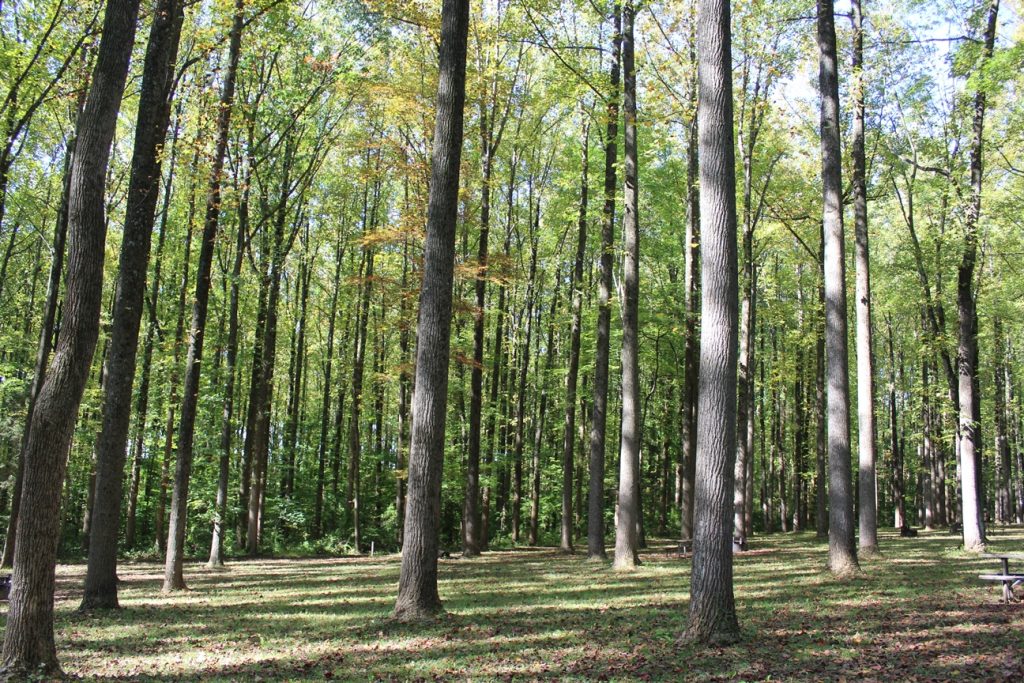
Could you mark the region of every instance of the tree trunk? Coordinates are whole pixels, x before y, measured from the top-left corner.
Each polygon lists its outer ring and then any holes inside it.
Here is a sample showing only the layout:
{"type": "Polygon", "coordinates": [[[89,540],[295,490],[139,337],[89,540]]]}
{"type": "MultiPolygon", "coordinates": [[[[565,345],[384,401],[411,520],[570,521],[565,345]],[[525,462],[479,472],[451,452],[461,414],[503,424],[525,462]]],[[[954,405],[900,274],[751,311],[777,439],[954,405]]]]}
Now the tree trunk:
{"type": "Polygon", "coordinates": [[[900,529],[906,524],[905,497],[903,474],[903,464],[900,457],[899,433],[897,417],[896,390],[896,368],[892,324],[887,322],[889,355],[889,412],[890,446],[892,462],[892,486],[894,498],[894,527],[900,529]]]}
{"type": "Polygon", "coordinates": [[[538,200],[535,211],[531,249],[526,308],[524,313],[526,329],[520,352],[519,375],[517,394],[516,423],[514,447],[514,472],[512,533],[514,542],[518,543],[520,539],[522,493],[523,457],[525,442],[525,426],[527,381],[529,371],[535,300],[536,296],[536,280],[540,218],[540,204],[538,200]]]}
{"type": "Polygon", "coordinates": [[[853,528],[853,497],[851,492],[847,313],[845,267],[845,249],[842,204],[842,163],[840,145],[838,79],[834,17],[832,0],[818,0],[817,34],[820,57],[819,81],[821,96],[821,131],[825,250],[824,256],[827,366],[828,447],[829,459],[829,568],[838,577],[859,571],[853,528]]]}
{"type": "Polygon", "coordinates": [[[853,193],[856,245],[856,331],[858,386],[859,518],[859,548],[862,553],[873,554],[877,551],[876,471],[876,421],[874,403],[874,364],[873,355],[867,202],[865,136],[865,83],[863,61],[863,43],[864,37],[862,0],[852,0],[853,41],[854,113],[852,146],[853,166],[853,193]]]}
{"type": "Polygon", "coordinates": [[[818,540],[825,540],[828,535],[829,526],[826,466],[826,425],[825,350],[825,331],[824,310],[825,306],[824,269],[824,235],[822,222],[820,237],[818,299],[820,313],[815,316],[816,339],[815,420],[816,427],[815,442],[816,473],[815,477],[816,499],[815,517],[816,523],[816,536],[818,540]]]}
{"type": "MultiPolygon", "coordinates": [[[[339,294],[344,253],[342,237],[339,235],[335,249],[335,267],[329,317],[328,316],[327,355],[324,370],[323,396],[320,423],[320,434],[317,459],[317,479],[313,526],[313,537],[318,540],[323,534],[323,517],[326,464],[331,412],[331,395],[336,323],[339,294]]],[[[397,513],[402,514],[401,505],[397,513]]]]}
{"type": "Polygon", "coordinates": [[[621,28],[620,6],[616,1],[613,11],[613,46],[610,79],[610,92],[606,102],[604,197],[598,293],[598,307],[592,413],[589,443],[588,538],[588,559],[606,559],[604,514],[605,458],[606,445],[611,313],[610,297],[613,284],[613,261],[617,172],[619,99],[621,28]]]}
{"type": "Polygon", "coordinates": [[[81,609],[118,608],[116,564],[126,445],[131,415],[131,403],[150,247],[161,176],[160,149],[163,145],[169,124],[171,92],[184,11],[178,0],[161,0],[155,11],[144,67],[130,177],[110,340],[104,373],[103,424],[96,447],[95,503],[92,509],[87,572],[81,609]]]}
{"type": "Polygon", "coordinates": [[[14,557],[13,579],[2,653],[4,678],[27,678],[31,676],[62,677],[54,643],[53,616],[56,553],[60,528],[60,501],[71,441],[99,332],[106,225],[104,192],[109,156],[133,47],[139,0],[110,0],[107,5],[96,66],[86,105],[78,121],[76,154],[70,169],[71,177],[68,207],[70,243],[65,304],[60,339],[33,411],[25,453],[24,484],[14,557]]]}
{"type": "Polygon", "coordinates": [[[548,329],[546,348],[546,357],[543,374],[539,374],[538,387],[540,394],[540,402],[534,436],[532,459],[531,506],[528,545],[537,546],[540,508],[541,478],[541,457],[548,402],[548,393],[546,389],[546,379],[554,367],[555,353],[555,333],[560,289],[562,278],[560,267],[554,279],[554,291],[550,308],[550,319],[548,329]]]}
{"type": "MultiPolygon", "coordinates": [[[[978,243],[978,228],[981,212],[984,128],[987,98],[983,88],[975,92],[970,160],[972,198],[966,209],[964,250],[958,273],[957,300],[959,323],[959,338],[957,360],[959,379],[959,402],[961,491],[963,514],[963,545],[965,550],[979,552],[984,550],[985,540],[983,496],[980,461],[981,437],[979,420],[980,400],[977,384],[978,331],[977,326],[977,303],[973,285],[978,243]]],[[[993,54],[999,5],[999,0],[990,0],[984,37],[984,60],[990,59],[993,54]]]]}
{"type": "Polygon", "coordinates": [[[188,493],[193,455],[193,442],[199,395],[202,354],[208,306],[213,256],[219,222],[223,168],[226,154],[245,10],[245,0],[236,0],[234,17],[231,31],[228,63],[218,112],[216,146],[212,164],[203,235],[197,267],[196,285],[178,436],[178,453],[168,535],[163,588],[164,592],[184,589],[183,567],[188,493]]]}
{"type": "Polygon", "coordinates": [[[349,430],[349,462],[347,482],[347,504],[349,515],[349,521],[353,530],[353,543],[356,553],[361,552],[361,522],[360,517],[361,489],[360,474],[362,445],[361,434],[361,418],[365,354],[374,263],[374,250],[370,246],[365,255],[366,268],[364,272],[360,310],[358,314],[353,364],[351,416],[349,430]]]}
{"type": "Polygon", "coordinates": [[[251,442],[251,474],[249,490],[246,541],[246,552],[251,557],[258,555],[262,531],[262,517],[265,501],[271,433],[270,427],[277,353],[278,313],[281,286],[287,254],[292,242],[285,234],[288,215],[288,200],[291,190],[291,170],[294,159],[294,142],[290,139],[285,141],[282,175],[279,191],[279,198],[272,217],[274,230],[270,252],[269,274],[266,280],[267,293],[264,324],[259,365],[254,366],[255,391],[251,395],[250,412],[253,418],[253,436],[251,442]]]}
{"type": "Polygon", "coordinates": [[[154,260],[154,271],[147,302],[148,316],[146,336],[144,344],[139,389],[135,412],[136,422],[131,450],[132,466],[125,526],[125,546],[129,549],[135,548],[138,498],[149,406],[149,399],[154,348],[159,331],[158,304],[162,281],[162,258],[166,242],[168,220],[177,156],[177,144],[180,127],[181,109],[179,105],[172,137],[167,177],[164,187],[158,241],[154,260]]]}
{"type": "Polygon", "coordinates": [[[581,330],[582,326],[583,266],[586,250],[586,240],[588,192],[589,124],[585,124],[583,138],[582,177],[579,209],[577,249],[570,283],[572,315],[570,335],[569,366],[566,378],[565,418],[562,455],[562,486],[561,531],[560,550],[566,553],[574,552],[573,496],[575,431],[577,386],[579,367],[581,330]]]}
{"type": "Polygon", "coordinates": [[[639,490],[640,481],[641,417],[639,364],[639,266],[638,175],[636,83],[634,48],[635,7],[631,0],[627,0],[623,7],[624,132],[625,166],[624,222],[623,227],[625,248],[623,274],[622,337],[621,361],[622,365],[622,421],[620,453],[619,485],[614,568],[618,570],[629,570],[639,564],[639,542],[637,530],[641,514],[639,490]]]}
{"type": "Polygon", "coordinates": [[[395,618],[411,621],[432,617],[442,609],[437,587],[437,557],[446,418],[456,228],[457,224],[459,176],[464,124],[465,82],[469,0],[443,0],[439,61],[440,74],[421,293],[415,385],[413,400],[413,427],[410,452],[409,480],[401,570],[395,618]]]}
{"type": "MultiPolygon", "coordinates": [[[[687,176],[687,218],[684,249],[684,289],[685,329],[683,383],[681,407],[681,438],[682,442],[679,480],[680,526],[680,539],[686,541],[693,540],[694,485],[695,480],[700,341],[697,326],[700,307],[700,210],[698,98],[698,82],[695,74],[690,84],[691,120],[688,127],[687,176]]],[[[691,35],[691,63],[696,63],[695,36],[691,35]]]]}
{"type": "Polygon", "coordinates": [[[698,66],[701,104],[699,112],[702,262],[702,280],[705,285],[701,314],[702,319],[695,494],[695,527],[690,612],[684,639],[711,645],[724,645],[736,642],[740,636],[733,591],[732,551],[732,502],[735,454],[738,321],[737,232],[735,189],[735,158],[733,130],[731,29],[729,4],[720,0],[700,0],[698,7],[698,66]]]}

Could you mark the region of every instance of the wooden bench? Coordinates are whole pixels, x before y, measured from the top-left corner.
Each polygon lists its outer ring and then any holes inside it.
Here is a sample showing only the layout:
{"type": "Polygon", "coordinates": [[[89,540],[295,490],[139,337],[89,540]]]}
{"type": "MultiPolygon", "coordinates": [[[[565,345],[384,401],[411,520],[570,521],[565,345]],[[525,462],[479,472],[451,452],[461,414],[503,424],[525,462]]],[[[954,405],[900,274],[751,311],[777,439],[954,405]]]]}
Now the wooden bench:
{"type": "Polygon", "coordinates": [[[1019,585],[1024,584],[1024,574],[1011,572],[1009,566],[1009,560],[1024,561],[1024,555],[1012,554],[991,554],[987,553],[983,556],[999,560],[1001,565],[1001,572],[998,574],[982,574],[978,577],[983,580],[1000,582],[1002,584],[1003,596],[1003,601],[1008,604],[1014,601],[1013,589],[1019,585]]]}

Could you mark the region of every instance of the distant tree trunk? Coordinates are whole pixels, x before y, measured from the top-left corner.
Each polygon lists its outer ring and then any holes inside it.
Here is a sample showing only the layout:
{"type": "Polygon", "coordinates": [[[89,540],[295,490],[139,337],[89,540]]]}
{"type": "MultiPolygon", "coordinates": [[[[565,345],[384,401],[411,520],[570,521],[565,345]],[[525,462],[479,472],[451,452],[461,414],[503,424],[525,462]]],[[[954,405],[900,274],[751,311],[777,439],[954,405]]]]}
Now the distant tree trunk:
{"type": "Polygon", "coordinates": [[[689,618],[684,639],[713,646],[735,643],[740,636],[733,592],[731,520],[736,431],[736,401],[738,324],[737,229],[735,187],[735,157],[733,131],[731,23],[729,3],[718,0],[701,0],[698,5],[698,66],[701,104],[699,112],[702,243],[702,280],[706,288],[702,300],[702,326],[695,491],[695,529],[689,618]]]}
{"type": "Polygon", "coordinates": [[[636,83],[634,48],[635,7],[631,0],[623,5],[623,42],[625,162],[624,231],[625,253],[624,257],[622,318],[623,334],[621,355],[622,369],[622,424],[620,450],[619,486],[614,569],[629,570],[639,564],[639,551],[638,525],[641,519],[640,483],[641,413],[639,363],[639,268],[638,173],[636,83]]]}
{"type": "Polygon", "coordinates": [[[892,325],[890,321],[887,321],[889,360],[889,394],[888,399],[889,407],[890,446],[892,461],[892,487],[895,500],[894,509],[894,528],[901,529],[907,522],[905,507],[905,493],[903,473],[903,464],[900,451],[896,396],[896,366],[892,325]]]}
{"type": "Polygon", "coordinates": [[[408,492],[399,591],[394,614],[399,620],[412,621],[432,617],[442,609],[437,587],[437,557],[445,435],[456,228],[457,224],[459,175],[463,138],[469,0],[443,0],[439,59],[440,73],[421,293],[416,371],[413,401],[413,428],[410,452],[408,492]]]}
{"type": "Polygon", "coordinates": [[[863,45],[864,37],[862,0],[852,0],[853,41],[854,113],[852,148],[853,164],[853,195],[856,242],[856,299],[858,391],[859,483],[859,551],[869,554],[877,552],[877,519],[875,478],[876,448],[876,423],[874,403],[874,366],[872,341],[871,295],[869,257],[865,145],[865,94],[866,84],[863,68],[863,45]]]}
{"type": "Polygon", "coordinates": [[[146,276],[161,175],[161,151],[169,124],[171,93],[184,11],[178,0],[161,0],[156,9],[145,60],[128,193],[110,341],[105,363],[103,423],[96,447],[95,503],[92,507],[87,571],[81,609],[109,609],[118,608],[116,565],[126,446],[131,415],[131,404],[146,276]]]}
{"type": "Polygon", "coordinates": [[[994,405],[996,436],[996,521],[1001,524],[1008,524],[1012,522],[1013,515],[1012,496],[1012,472],[1010,452],[1010,438],[1008,426],[1008,407],[1013,400],[1008,391],[1009,370],[1006,361],[1006,340],[1004,336],[1002,320],[998,316],[993,319],[994,334],[993,341],[995,346],[994,381],[994,405]]]}
{"type": "MultiPolygon", "coordinates": [[[[323,396],[320,423],[320,435],[317,460],[317,479],[313,526],[313,535],[317,540],[323,536],[323,517],[326,465],[331,412],[331,395],[336,323],[339,294],[344,253],[342,238],[339,235],[335,249],[335,266],[327,335],[327,355],[324,368],[323,396]]],[[[397,513],[402,514],[401,505],[397,513]]]]}
{"type": "MultiPolygon", "coordinates": [[[[796,359],[795,366],[797,375],[794,385],[793,401],[795,414],[794,418],[793,481],[792,502],[792,527],[794,531],[802,531],[806,522],[805,509],[803,505],[805,463],[807,447],[807,427],[805,394],[804,349],[802,345],[798,345],[796,352],[796,359]]],[[[798,331],[802,332],[802,325],[798,331]]]]}
{"type": "Polygon", "coordinates": [[[349,513],[349,520],[353,530],[353,544],[357,553],[361,551],[360,488],[360,473],[362,444],[361,435],[361,418],[365,355],[374,263],[374,249],[369,247],[364,257],[366,265],[361,289],[362,295],[357,321],[356,335],[353,364],[351,418],[349,428],[349,464],[347,482],[347,502],[349,513]]]}
{"type": "Polygon", "coordinates": [[[227,505],[230,465],[234,427],[233,423],[239,339],[239,301],[241,273],[249,228],[249,206],[252,160],[251,155],[247,162],[238,214],[238,224],[234,256],[232,264],[228,319],[228,336],[226,354],[226,381],[219,448],[220,452],[215,510],[208,567],[213,568],[224,566],[224,537],[227,520],[227,505]]]}
{"type": "MultiPolygon", "coordinates": [[[[248,549],[249,533],[249,503],[252,492],[254,471],[258,477],[257,459],[254,455],[259,407],[262,403],[261,394],[261,383],[269,288],[269,277],[265,266],[261,266],[257,299],[257,311],[253,342],[252,360],[244,430],[243,452],[241,465],[237,524],[238,528],[238,548],[248,549]]],[[[264,238],[261,252],[265,253],[267,249],[264,238]]],[[[240,208],[248,206],[243,203],[240,208]]]]}
{"type": "Polygon", "coordinates": [[[562,457],[562,484],[561,533],[560,548],[562,552],[570,553],[574,552],[573,498],[575,427],[577,404],[577,386],[579,367],[581,328],[582,328],[583,264],[586,252],[588,188],[588,172],[589,124],[584,124],[581,191],[579,209],[577,249],[570,283],[572,316],[570,334],[569,364],[565,387],[565,416],[562,457]]]}
{"type": "Polygon", "coordinates": [[[65,304],[60,338],[33,411],[25,453],[24,483],[13,568],[13,580],[3,646],[1,676],[7,679],[26,679],[32,676],[62,677],[54,643],[53,616],[56,554],[60,529],[60,501],[71,441],[99,332],[106,225],[104,191],[109,157],[133,46],[139,5],[138,0],[110,0],[107,5],[96,65],[86,104],[78,122],[76,154],[72,163],[68,210],[70,243],[65,304]]]}
{"type": "Polygon", "coordinates": [[[216,149],[213,158],[202,240],[197,268],[195,298],[193,309],[178,437],[178,454],[169,526],[163,591],[184,590],[183,566],[188,494],[193,456],[193,445],[204,339],[214,250],[219,222],[223,168],[226,154],[245,11],[245,0],[236,0],[234,18],[229,40],[229,56],[217,119],[216,149]]]}
{"type": "Polygon", "coordinates": [[[546,357],[543,374],[539,374],[538,387],[540,394],[540,402],[534,436],[532,459],[531,507],[528,537],[528,545],[537,546],[540,508],[541,478],[541,453],[545,428],[548,402],[548,393],[546,389],[546,379],[554,367],[555,353],[555,334],[560,288],[562,280],[561,268],[554,279],[554,291],[550,308],[550,317],[546,347],[546,357]]]}
{"type": "Polygon", "coordinates": [[[613,261],[617,172],[619,100],[621,29],[620,5],[616,1],[613,11],[613,46],[610,77],[610,92],[606,102],[604,197],[598,293],[598,308],[592,412],[589,445],[588,538],[588,559],[606,559],[604,516],[605,457],[606,446],[611,307],[610,299],[613,282],[613,261]]]}
{"type": "Polygon", "coordinates": [[[817,32],[820,55],[819,79],[821,96],[822,175],[824,198],[826,344],[827,348],[829,480],[829,568],[835,575],[844,576],[859,570],[853,527],[853,498],[851,490],[850,454],[849,394],[845,252],[842,206],[842,163],[840,146],[838,79],[834,18],[832,0],[818,0],[817,32]]]}
{"type": "MultiPolygon", "coordinates": [[[[288,415],[285,428],[285,444],[287,451],[287,459],[283,481],[284,497],[293,498],[295,487],[296,453],[298,447],[299,429],[304,381],[304,371],[306,363],[306,323],[311,273],[314,265],[307,262],[307,257],[304,253],[298,277],[298,318],[294,332],[292,379],[289,394],[288,415]]],[[[305,242],[309,243],[307,234],[305,242]]]]}
{"type": "Polygon", "coordinates": [[[514,469],[512,534],[514,542],[519,543],[520,537],[522,494],[523,458],[525,439],[524,433],[525,427],[527,381],[529,371],[535,300],[536,296],[536,280],[540,218],[540,205],[539,200],[535,209],[528,281],[527,301],[524,315],[526,328],[520,351],[519,376],[517,394],[516,423],[514,449],[514,469]]]}
{"type": "MultiPolygon", "coordinates": [[[[691,120],[688,127],[687,176],[687,218],[684,249],[684,293],[685,327],[683,386],[681,394],[681,456],[678,491],[681,517],[680,540],[693,540],[694,485],[696,452],[700,341],[697,326],[700,309],[700,240],[700,210],[698,98],[698,83],[695,75],[690,84],[690,96],[691,120]]],[[[691,36],[691,63],[696,63],[695,38],[691,36]]]]}
{"type": "MultiPolygon", "coordinates": [[[[496,498],[496,504],[499,520],[499,526],[503,528],[504,522],[504,468],[494,471],[496,448],[504,449],[504,445],[508,424],[501,419],[506,415],[508,404],[508,397],[506,392],[509,368],[506,358],[505,346],[506,340],[506,314],[509,299],[505,285],[499,285],[495,319],[494,341],[488,401],[489,407],[485,430],[487,442],[486,452],[484,456],[484,481],[480,503],[480,549],[484,550],[488,549],[492,526],[492,497],[496,498]],[[494,496],[494,483],[498,484],[497,496],[494,496]]],[[[506,235],[504,254],[507,256],[510,244],[511,232],[506,235]]]]}
{"type": "Polygon", "coordinates": [[[820,313],[815,316],[816,343],[815,416],[816,431],[815,442],[816,473],[815,477],[816,499],[815,517],[816,523],[816,536],[818,540],[826,540],[829,529],[828,502],[826,468],[826,407],[825,366],[825,332],[824,309],[825,305],[824,270],[824,256],[825,242],[822,222],[820,236],[818,298],[820,313]]]}
{"type": "MultiPolygon", "coordinates": [[[[190,268],[193,236],[195,225],[195,187],[189,192],[189,205],[181,277],[179,283],[175,331],[171,368],[168,382],[170,389],[167,405],[167,415],[164,427],[164,440],[159,481],[158,501],[154,517],[156,552],[163,552],[166,548],[166,519],[167,491],[170,464],[174,456],[174,431],[179,400],[181,354],[184,341],[184,323],[187,291],[190,280],[190,268]]],[[[199,152],[197,148],[190,163],[190,176],[193,176],[198,166],[199,152]]]]}
{"type": "Polygon", "coordinates": [[[291,169],[294,158],[294,145],[292,140],[286,140],[278,200],[270,217],[273,222],[273,236],[270,251],[269,275],[266,280],[267,293],[264,324],[259,365],[254,367],[255,390],[251,395],[250,412],[254,419],[253,436],[251,442],[251,463],[252,471],[249,490],[246,541],[246,552],[251,557],[258,555],[262,531],[262,514],[264,509],[270,445],[270,427],[276,365],[280,292],[287,253],[290,249],[291,241],[285,234],[288,217],[288,200],[291,190],[291,169]]]}
{"type": "Polygon", "coordinates": [[[934,502],[932,481],[933,473],[932,462],[934,458],[932,432],[932,417],[930,372],[931,366],[928,358],[921,365],[921,414],[922,418],[921,467],[923,519],[921,521],[926,529],[934,529],[934,502]]]}
{"type": "MultiPolygon", "coordinates": [[[[959,379],[959,407],[961,490],[963,514],[963,544],[966,551],[983,552],[985,543],[983,489],[981,483],[982,470],[981,466],[980,397],[977,387],[978,358],[977,302],[974,290],[974,274],[977,257],[978,225],[980,220],[983,177],[983,157],[984,127],[987,99],[984,89],[980,88],[975,92],[970,160],[972,198],[966,208],[964,250],[958,273],[957,300],[959,323],[959,338],[957,360],[959,379]]],[[[984,39],[984,59],[990,59],[993,55],[999,5],[999,0],[989,0],[984,39]]]]}

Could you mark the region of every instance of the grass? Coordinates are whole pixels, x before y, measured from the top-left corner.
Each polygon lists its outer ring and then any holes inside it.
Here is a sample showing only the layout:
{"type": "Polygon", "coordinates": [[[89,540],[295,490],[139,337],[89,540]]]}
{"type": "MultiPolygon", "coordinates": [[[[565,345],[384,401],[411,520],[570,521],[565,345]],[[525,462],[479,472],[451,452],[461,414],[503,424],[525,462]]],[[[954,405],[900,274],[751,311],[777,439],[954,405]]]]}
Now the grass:
{"type": "MultiPolygon", "coordinates": [[[[923,532],[919,538],[905,540],[883,531],[880,556],[863,562],[863,575],[840,583],[825,573],[827,548],[807,533],[758,537],[735,566],[737,609],[746,639],[734,647],[703,650],[677,644],[688,608],[689,559],[676,556],[667,541],[645,552],[641,569],[628,575],[550,549],[495,552],[473,560],[441,560],[441,591],[448,613],[430,625],[405,625],[390,620],[399,572],[398,557],[238,561],[219,572],[188,565],[189,593],[160,595],[161,567],[151,563],[126,563],[120,568],[122,610],[112,613],[77,613],[84,566],[58,566],[57,639],[62,664],[69,675],[107,680],[492,680],[549,678],[563,680],[876,680],[1024,680],[1024,605],[1001,605],[999,586],[978,580],[976,575],[997,569],[995,561],[959,552],[956,538],[944,532],[923,532]]],[[[1024,528],[994,529],[992,549],[1024,551],[1024,528]]]]}

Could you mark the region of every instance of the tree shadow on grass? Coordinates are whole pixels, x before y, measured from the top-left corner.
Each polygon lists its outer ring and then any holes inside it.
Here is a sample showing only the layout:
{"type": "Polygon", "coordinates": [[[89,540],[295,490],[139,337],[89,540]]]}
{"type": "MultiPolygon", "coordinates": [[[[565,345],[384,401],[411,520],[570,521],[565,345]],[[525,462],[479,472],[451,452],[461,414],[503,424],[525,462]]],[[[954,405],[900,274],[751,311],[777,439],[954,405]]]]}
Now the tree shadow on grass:
{"type": "MultiPolygon", "coordinates": [[[[864,563],[864,574],[852,581],[834,581],[825,570],[827,550],[806,533],[755,537],[751,551],[735,557],[735,582],[738,611],[747,639],[737,647],[707,650],[675,643],[684,626],[689,596],[689,562],[667,550],[671,544],[653,545],[637,572],[622,573],[552,549],[488,553],[477,559],[440,562],[441,593],[448,613],[432,623],[409,625],[390,619],[399,572],[398,557],[235,561],[224,573],[189,567],[190,592],[161,596],[159,565],[135,562],[121,566],[123,610],[110,613],[76,613],[84,567],[61,567],[58,586],[58,647],[69,674],[113,680],[367,679],[384,680],[453,679],[591,679],[716,680],[780,678],[788,680],[978,678],[995,680],[1024,678],[1020,649],[1024,612],[1020,605],[999,606],[996,592],[975,578],[994,561],[956,551],[956,539],[935,531],[907,540],[885,531],[880,536],[883,556],[864,563]]],[[[1024,532],[1012,529],[1000,532],[999,543],[1020,547],[1024,532]]]]}

